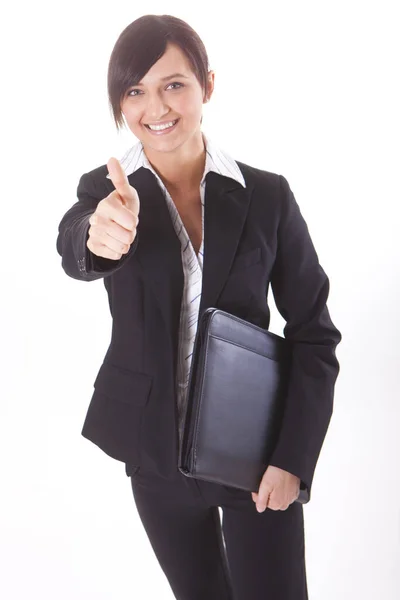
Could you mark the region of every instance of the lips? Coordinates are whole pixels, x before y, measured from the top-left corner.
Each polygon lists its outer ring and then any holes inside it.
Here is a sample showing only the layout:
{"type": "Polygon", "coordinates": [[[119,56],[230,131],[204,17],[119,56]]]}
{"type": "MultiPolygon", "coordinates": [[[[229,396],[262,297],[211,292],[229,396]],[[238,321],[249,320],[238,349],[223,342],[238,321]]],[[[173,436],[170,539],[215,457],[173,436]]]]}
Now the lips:
{"type": "Polygon", "coordinates": [[[178,120],[172,121],[175,124],[171,126],[163,129],[155,130],[150,129],[146,124],[146,128],[149,134],[150,135],[155,138],[158,137],[166,137],[173,134],[178,127],[180,120],[181,119],[176,119],[178,120]]]}
{"type": "MultiPolygon", "coordinates": [[[[171,122],[173,123],[172,127],[173,126],[177,123],[179,119],[174,119],[176,120],[166,121],[164,123],[160,123],[157,125],[163,125],[171,122]]],[[[144,125],[150,130],[150,126],[147,124],[144,125]]],[[[151,131],[156,131],[154,130],[153,130],[151,131]]]]}

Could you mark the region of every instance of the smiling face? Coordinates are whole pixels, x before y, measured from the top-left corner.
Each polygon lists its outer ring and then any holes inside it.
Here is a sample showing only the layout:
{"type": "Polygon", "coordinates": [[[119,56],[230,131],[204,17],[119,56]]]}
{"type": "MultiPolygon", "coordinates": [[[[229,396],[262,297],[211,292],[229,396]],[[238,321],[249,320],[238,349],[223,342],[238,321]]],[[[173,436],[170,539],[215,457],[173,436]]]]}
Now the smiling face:
{"type": "Polygon", "coordinates": [[[179,47],[168,43],[165,53],[148,71],[139,84],[128,88],[121,104],[121,109],[130,130],[143,144],[144,148],[149,148],[156,152],[170,152],[198,137],[201,138],[201,127],[202,107],[207,97],[210,98],[214,87],[214,73],[209,71],[209,87],[207,93],[203,93],[201,86],[191,68],[190,63],[179,47]],[[152,133],[146,125],[154,125],[175,121],[179,120],[173,127],[164,131],[152,133]]]}

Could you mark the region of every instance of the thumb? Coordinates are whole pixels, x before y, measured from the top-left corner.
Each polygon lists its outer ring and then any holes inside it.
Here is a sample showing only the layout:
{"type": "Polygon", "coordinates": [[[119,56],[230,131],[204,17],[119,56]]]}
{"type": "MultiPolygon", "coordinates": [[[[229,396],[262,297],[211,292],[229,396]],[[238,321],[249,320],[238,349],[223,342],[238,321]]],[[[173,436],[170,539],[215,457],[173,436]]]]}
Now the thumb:
{"type": "Polygon", "coordinates": [[[138,196],[136,190],[130,185],[127,177],[118,159],[111,157],[107,163],[107,166],[111,180],[122,201],[126,207],[131,209],[136,208],[138,211],[138,196]]]}
{"type": "Polygon", "coordinates": [[[257,494],[252,492],[253,503],[254,501],[258,510],[261,511],[265,509],[268,503],[270,494],[273,492],[273,485],[262,480],[257,494]]]}

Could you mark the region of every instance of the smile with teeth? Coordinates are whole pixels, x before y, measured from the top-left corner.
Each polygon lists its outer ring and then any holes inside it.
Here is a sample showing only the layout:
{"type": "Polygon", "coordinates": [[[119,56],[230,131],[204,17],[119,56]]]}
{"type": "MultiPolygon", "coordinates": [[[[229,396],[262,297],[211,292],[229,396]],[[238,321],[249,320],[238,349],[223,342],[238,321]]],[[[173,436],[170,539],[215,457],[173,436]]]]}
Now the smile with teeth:
{"type": "Polygon", "coordinates": [[[172,121],[163,125],[155,126],[150,125],[146,125],[146,127],[150,129],[150,130],[159,131],[171,128],[172,127],[177,123],[178,119],[174,121],[172,121]]]}

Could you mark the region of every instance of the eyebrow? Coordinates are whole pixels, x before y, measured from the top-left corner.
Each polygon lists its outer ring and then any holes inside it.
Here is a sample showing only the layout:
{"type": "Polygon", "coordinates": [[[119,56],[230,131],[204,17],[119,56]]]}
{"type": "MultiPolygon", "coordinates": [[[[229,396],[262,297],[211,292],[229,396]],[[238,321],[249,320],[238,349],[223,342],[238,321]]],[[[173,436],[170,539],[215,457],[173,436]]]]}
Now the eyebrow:
{"type": "MultiPolygon", "coordinates": [[[[179,73],[175,73],[162,78],[161,77],[161,81],[165,81],[176,77],[182,78],[189,79],[188,77],[183,74],[179,73]]],[[[138,83],[135,85],[140,86],[144,84],[138,83]]]]}

